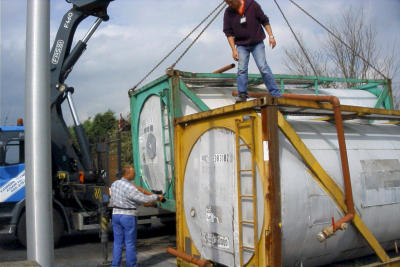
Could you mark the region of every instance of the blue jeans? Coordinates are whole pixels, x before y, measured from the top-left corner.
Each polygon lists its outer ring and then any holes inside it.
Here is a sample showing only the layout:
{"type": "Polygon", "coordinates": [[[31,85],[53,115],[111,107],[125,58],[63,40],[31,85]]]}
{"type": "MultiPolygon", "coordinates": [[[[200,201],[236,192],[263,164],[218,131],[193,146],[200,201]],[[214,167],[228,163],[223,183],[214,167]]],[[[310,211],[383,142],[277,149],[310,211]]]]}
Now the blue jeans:
{"type": "Polygon", "coordinates": [[[238,68],[237,79],[238,89],[239,93],[245,93],[247,96],[248,72],[248,66],[250,54],[251,53],[260,72],[265,85],[269,91],[272,96],[281,96],[281,91],[277,86],[271,70],[266,61],[265,48],[264,44],[265,43],[261,42],[253,45],[237,46],[237,50],[239,55],[238,68]]]}
{"type": "Polygon", "coordinates": [[[128,215],[112,214],[112,223],[114,236],[113,257],[112,263],[111,267],[121,267],[122,253],[124,243],[125,243],[126,253],[126,267],[137,267],[136,245],[137,231],[137,221],[136,216],[128,215]]]}

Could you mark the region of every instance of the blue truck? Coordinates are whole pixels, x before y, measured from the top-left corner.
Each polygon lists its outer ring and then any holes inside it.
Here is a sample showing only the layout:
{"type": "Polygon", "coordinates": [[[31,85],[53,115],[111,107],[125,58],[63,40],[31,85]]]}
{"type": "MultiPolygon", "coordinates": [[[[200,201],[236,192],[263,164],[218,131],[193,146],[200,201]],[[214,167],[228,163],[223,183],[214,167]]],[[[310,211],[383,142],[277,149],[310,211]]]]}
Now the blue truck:
{"type": "MultiPolygon", "coordinates": [[[[106,218],[109,211],[107,207],[108,201],[108,186],[107,175],[103,169],[95,163],[84,129],[79,121],[72,97],[75,88],[66,85],[66,80],[78,60],[86,48],[88,41],[101,22],[109,19],[107,12],[108,5],[113,0],[67,0],[73,6],[64,16],[61,22],[50,53],[50,95],[51,133],[52,181],[53,205],[54,240],[56,244],[63,232],[81,231],[98,229],[102,217],[106,218]],[[77,41],[74,47],[72,47],[74,35],[79,24],[88,17],[95,17],[96,21],[82,40],[77,41]],[[74,123],[73,127],[77,142],[74,142],[64,119],[62,107],[63,103],[68,104],[74,123]]],[[[26,245],[25,184],[25,178],[24,127],[22,121],[16,126],[0,126],[0,232],[16,235],[22,244],[26,245]]],[[[102,234],[102,241],[106,242],[105,234],[102,234]]]]}

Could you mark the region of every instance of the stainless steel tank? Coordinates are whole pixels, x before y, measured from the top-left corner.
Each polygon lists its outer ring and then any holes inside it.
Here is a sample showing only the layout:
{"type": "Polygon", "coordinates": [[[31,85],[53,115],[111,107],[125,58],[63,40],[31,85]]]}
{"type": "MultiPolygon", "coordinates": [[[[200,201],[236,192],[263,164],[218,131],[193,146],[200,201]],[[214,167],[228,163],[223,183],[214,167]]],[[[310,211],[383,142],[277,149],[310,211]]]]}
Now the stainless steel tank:
{"type": "MultiPolygon", "coordinates": [[[[148,93],[148,91],[159,89],[155,86],[142,93],[148,94],[140,105],[138,120],[132,120],[132,124],[138,124],[138,137],[132,141],[138,143],[137,152],[134,148],[135,157],[140,163],[138,167],[138,172],[149,187],[153,190],[166,192],[171,186],[172,172],[171,168],[173,161],[171,164],[171,148],[173,136],[172,127],[172,122],[167,123],[170,115],[167,110],[162,108],[162,103],[160,93],[148,93]]],[[[187,85],[197,97],[212,109],[234,104],[233,91],[238,89],[235,87],[222,87],[218,84],[213,85],[212,82],[201,84],[190,84],[192,80],[188,80],[187,85]]],[[[339,97],[343,104],[369,107],[373,108],[378,98],[368,92],[360,90],[338,89],[319,89],[320,95],[334,95],[339,97]]],[[[197,105],[183,93],[180,94],[182,115],[190,115],[201,111],[197,105]]]]}

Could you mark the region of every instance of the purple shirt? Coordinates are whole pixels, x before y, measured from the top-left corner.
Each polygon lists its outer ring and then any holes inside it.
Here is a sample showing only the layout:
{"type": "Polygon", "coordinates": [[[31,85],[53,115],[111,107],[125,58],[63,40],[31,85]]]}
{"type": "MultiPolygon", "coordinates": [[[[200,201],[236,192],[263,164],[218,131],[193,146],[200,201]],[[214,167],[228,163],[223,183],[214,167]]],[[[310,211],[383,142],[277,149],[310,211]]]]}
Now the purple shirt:
{"type": "Polygon", "coordinates": [[[245,0],[245,11],[243,15],[241,15],[233,8],[229,7],[225,10],[224,19],[223,31],[227,37],[232,36],[235,38],[235,45],[252,45],[263,41],[266,36],[264,31],[263,26],[269,25],[269,19],[264,13],[260,6],[256,1],[252,0],[245,0]],[[241,19],[243,16],[247,19],[245,23],[241,23],[241,19]]]}

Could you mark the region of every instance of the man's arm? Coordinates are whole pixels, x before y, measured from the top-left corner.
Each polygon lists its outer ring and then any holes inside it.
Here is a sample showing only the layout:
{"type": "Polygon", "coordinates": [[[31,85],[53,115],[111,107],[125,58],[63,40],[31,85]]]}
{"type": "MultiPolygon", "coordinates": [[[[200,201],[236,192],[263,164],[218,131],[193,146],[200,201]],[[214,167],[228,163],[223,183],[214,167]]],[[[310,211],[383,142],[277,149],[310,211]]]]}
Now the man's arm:
{"type": "Polygon", "coordinates": [[[146,195],[151,195],[154,193],[152,193],[149,191],[148,191],[141,187],[135,184],[133,185],[142,193],[146,195]]]}
{"type": "MultiPolygon", "coordinates": [[[[152,195],[154,194],[149,191],[135,184],[134,185],[139,191],[145,195],[152,195]]],[[[154,200],[153,202],[147,203],[144,204],[145,207],[152,207],[157,206],[156,202],[154,200]]],[[[162,202],[164,200],[164,196],[162,195],[157,195],[157,200],[162,202]]]]}
{"type": "Polygon", "coordinates": [[[267,32],[269,36],[269,43],[272,48],[274,48],[276,45],[276,41],[272,32],[272,28],[271,28],[270,24],[265,25],[264,27],[267,32]]]}
{"type": "Polygon", "coordinates": [[[239,59],[238,53],[235,45],[235,41],[233,36],[229,36],[227,37],[228,41],[228,42],[232,50],[232,56],[235,61],[238,61],[239,59]]]}
{"type": "Polygon", "coordinates": [[[148,195],[141,192],[140,192],[136,186],[132,184],[130,187],[129,194],[129,199],[130,199],[141,204],[150,203],[158,200],[159,198],[160,200],[160,196],[155,194],[148,195]]]}
{"type": "Polygon", "coordinates": [[[232,56],[235,61],[238,61],[238,53],[236,49],[235,43],[234,34],[231,23],[231,17],[230,17],[228,9],[226,9],[224,14],[223,27],[223,31],[225,34],[227,38],[229,44],[232,50],[232,56]]]}
{"type": "Polygon", "coordinates": [[[269,19],[264,12],[261,7],[257,2],[254,2],[256,9],[256,16],[260,24],[263,25],[269,36],[269,43],[272,48],[273,48],[276,46],[276,42],[272,32],[272,29],[270,25],[269,19]]]}

